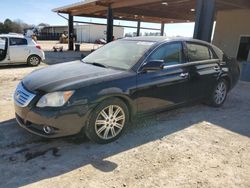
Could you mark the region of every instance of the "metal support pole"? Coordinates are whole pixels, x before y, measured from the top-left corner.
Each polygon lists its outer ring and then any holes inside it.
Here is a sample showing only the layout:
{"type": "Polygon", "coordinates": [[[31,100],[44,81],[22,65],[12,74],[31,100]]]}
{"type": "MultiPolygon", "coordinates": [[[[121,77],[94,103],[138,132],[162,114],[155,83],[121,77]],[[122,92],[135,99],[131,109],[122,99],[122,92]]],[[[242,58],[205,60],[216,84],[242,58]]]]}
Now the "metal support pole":
{"type": "Polygon", "coordinates": [[[164,32],[165,24],[163,21],[161,24],[161,36],[164,36],[164,32]]]}
{"type": "Polygon", "coordinates": [[[111,7],[111,6],[108,7],[107,18],[107,31],[106,36],[107,34],[106,39],[107,37],[107,43],[111,42],[113,39],[113,11],[111,7]]]}
{"type": "Polygon", "coordinates": [[[69,14],[68,25],[68,49],[69,51],[73,51],[74,49],[74,29],[73,20],[73,16],[69,14]]]}
{"type": "Polygon", "coordinates": [[[137,25],[137,36],[140,36],[141,22],[142,21],[138,20],[137,25]]]}
{"type": "Polygon", "coordinates": [[[214,24],[215,16],[215,8],[216,4],[215,0],[196,0],[196,18],[195,23],[194,36],[192,36],[196,39],[205,40],[203,41],[211,42],[212,32],[214,24]]]}

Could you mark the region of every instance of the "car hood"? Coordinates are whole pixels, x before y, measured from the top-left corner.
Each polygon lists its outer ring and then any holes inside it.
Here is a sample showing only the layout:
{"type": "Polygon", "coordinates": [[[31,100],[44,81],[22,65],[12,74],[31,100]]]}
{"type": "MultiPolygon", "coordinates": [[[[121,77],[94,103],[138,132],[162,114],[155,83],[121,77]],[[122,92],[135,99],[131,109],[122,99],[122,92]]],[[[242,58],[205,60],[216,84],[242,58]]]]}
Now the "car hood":
{"type": "Polygon", "coordinates": [[[75,89],[92,84],[104,81],[108,79],[113,79],[124,71],[113,69],[100,67],[89,64],[84,63],[80,61],[74,61],[72,62],[59,64],[50,66],[34,71],[24,78],[22,82],[27,89],[34,92],[37,91],[50,92],[62,90],[75,89]]]}

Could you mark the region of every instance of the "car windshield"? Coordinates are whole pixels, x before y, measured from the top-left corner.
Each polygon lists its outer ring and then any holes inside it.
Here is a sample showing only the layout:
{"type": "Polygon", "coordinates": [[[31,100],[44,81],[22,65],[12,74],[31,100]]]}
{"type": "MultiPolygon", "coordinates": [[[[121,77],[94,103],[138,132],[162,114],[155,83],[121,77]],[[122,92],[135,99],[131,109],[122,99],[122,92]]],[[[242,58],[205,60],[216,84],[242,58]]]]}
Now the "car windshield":
{"type": "Polygon", "coordinates": [[[83,59],[83,62],[98,65],[103,65],[103,67],[111,67],[115,68],[128,70],[132,68],[152,45],[155,43],[153,42],[138,41],[126,40],[119,40],[112,42],[100,48],[89,55],[83,59]]]}

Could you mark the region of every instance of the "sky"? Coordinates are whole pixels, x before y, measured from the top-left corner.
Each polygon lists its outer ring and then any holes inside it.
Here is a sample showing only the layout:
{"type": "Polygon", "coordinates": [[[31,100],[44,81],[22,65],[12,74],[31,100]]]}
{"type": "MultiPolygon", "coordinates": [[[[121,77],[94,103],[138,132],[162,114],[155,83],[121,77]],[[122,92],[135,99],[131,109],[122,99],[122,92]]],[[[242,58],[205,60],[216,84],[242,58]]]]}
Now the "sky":
{"type": "MultiPolygon", "coordinates": [[[[55,13],[51,11],[52,9],[74,3],[79,2],[79,0],[1,0],[0,13],[0,22],[3,22],[7,18],[14,20],[21,20],[26,23],[31,24],[37,25],[40,23],[47,23],[51,25],[67,25],[67,21],[59,16],[55,13]]],[[[167,36],[177,36],[192,37],[194,28],[194,23],[184,23],[182,24],[166,24],[165,28],[165,32],[167,36]]],[[[88,21],[95,22],[103,23],[107,22],[103,19],[87,18],[75,17],[74,19],[78,21],[88,21]]],[[[136,22],[115,21],[114,25],[115,24],[137,26],[136,22]]],[[[141,26],[146,27],[160,28],[160,24],[146,23],[142,23],[141,26]]],[[[130,32],[136,32],[136,29],[131,29],[125,28],[125,33],[130,32]]],[[[150,30],[143,30],[140,32],[150,32],[150,30]]]]}

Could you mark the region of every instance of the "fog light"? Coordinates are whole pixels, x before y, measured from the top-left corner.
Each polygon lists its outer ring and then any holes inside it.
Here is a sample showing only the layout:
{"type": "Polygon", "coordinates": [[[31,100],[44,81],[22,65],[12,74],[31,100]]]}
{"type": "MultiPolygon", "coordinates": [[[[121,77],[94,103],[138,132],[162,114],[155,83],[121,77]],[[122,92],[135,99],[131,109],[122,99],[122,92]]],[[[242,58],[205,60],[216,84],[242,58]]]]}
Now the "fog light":
{"type": "Polygon", "coordinates": [[[46,134],[51,134],[53,130],[54,129],[49,126],[45,126],[44,125],[43,130],[46,134]]]}

